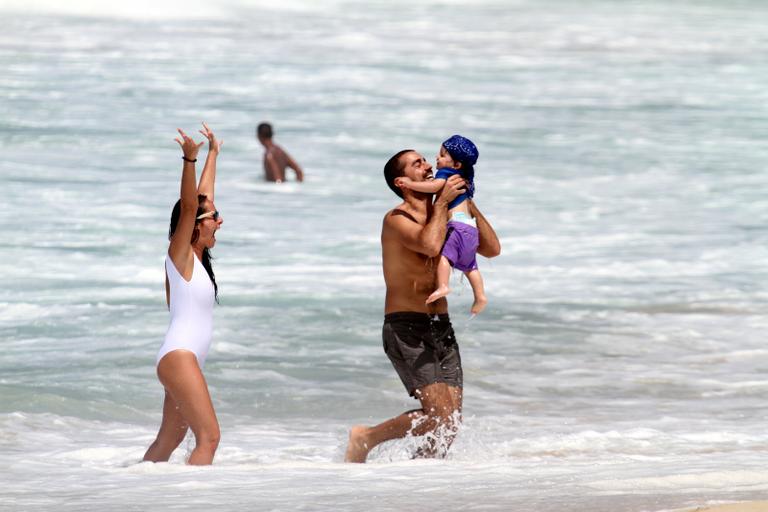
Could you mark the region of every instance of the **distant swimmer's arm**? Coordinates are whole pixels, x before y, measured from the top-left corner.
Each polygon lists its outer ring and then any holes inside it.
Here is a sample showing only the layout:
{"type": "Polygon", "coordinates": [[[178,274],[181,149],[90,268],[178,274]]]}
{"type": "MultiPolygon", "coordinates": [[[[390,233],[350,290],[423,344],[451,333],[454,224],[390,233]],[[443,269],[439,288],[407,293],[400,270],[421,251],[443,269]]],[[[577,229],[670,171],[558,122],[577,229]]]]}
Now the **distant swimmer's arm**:
{"type": "Polygon", "coordinates": [[[302,169],[295,160],[293,160],[291,156],[286,152],[285,155],[286,155],[287,163],[288,167],[289,167],[295,171],[297,180],[299,182],[303,182],[304,178],[304,174],[302,169]]]}
{"type": "Polygon", "coordinates": [[[469,205],[470,213],[476,220],[477,227],[479,232],[479,244],[477,252],[483,256],[490,258],[497,256],[501,253],[501,247],[500,242],[494,230],[490,224],[475,205],[474,201],[470,200],[469,205]]]}
{"type": "Polygon", "coordinates": [[[396,178],[396,182],[398,182],[402,188],[407,188],[414,191],[434,194],[440,191],[446,183],[446,179],[436,179],[420,182],[416,182],[406,177],[402,177],[400,178],[396,178]]]}
{"type": "Polygon", "coordinates": [[[458,175],[455,179],[449,179],[432,207],[432,212],[426,225],[422,226],[411,217],[396,210],[390,213],[385,220],[385,226],[393,231],[398,237],[403,245],[415,252],[431,257],[438,256],[442,248],[447,229],[448,213],[448,204],[464,190],[464,182],[458,175]]]}
{"type": "Polygon", "coordinates": [[[199,131],[209,140],[209,148],[205,163],[198,186],[198,194],[206,195],[210,201],[214,201],[214,192],[216,172],[216,163],[223,141],[217,139],[206,123],[203,123],[203,130],[199,131]]]}

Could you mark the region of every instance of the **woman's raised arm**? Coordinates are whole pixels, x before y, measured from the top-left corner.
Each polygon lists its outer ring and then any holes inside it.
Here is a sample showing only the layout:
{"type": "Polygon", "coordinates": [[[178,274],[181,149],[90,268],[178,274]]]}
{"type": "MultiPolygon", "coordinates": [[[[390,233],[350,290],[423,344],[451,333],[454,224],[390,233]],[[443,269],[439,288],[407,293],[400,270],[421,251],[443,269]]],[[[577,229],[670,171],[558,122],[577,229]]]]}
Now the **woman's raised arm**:
{"type": "Polygon", "coordinates": [[[198,194],[206,195],[209,200],[213,202],[214,198],[216,170],[216,162],[223,141],[217,139],[213,131],[208,127],[206,123],[203,123],[203,130],[199,131],[209,140],[209,148],[205,163],[197,189],[198,194]]]}
{"type": "Polygon", "coordinates": [[[186,279],[191,278],[191,270],[187,278],[187,269],[191,253],[191,239],[195,224],[195,218],[198,206],[195,166],[198,152],[203,143],[198,144],[180,129],[177,130],[182,138],[176,138],[183,152],[183,163],[180,196],[180,215],[177,227],[171,239],[168,253],[177,269],[186,279]]]}

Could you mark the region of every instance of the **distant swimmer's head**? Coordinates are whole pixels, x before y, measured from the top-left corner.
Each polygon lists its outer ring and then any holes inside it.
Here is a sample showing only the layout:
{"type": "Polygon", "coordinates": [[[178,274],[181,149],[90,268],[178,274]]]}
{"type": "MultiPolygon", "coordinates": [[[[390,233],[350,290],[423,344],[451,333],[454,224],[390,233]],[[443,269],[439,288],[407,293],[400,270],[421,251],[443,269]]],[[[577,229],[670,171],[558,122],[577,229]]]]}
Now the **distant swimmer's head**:
{"type": "MultiPolygon", "coordinates": [[[[446,165],[448,166],[466,170],[472,170],[479,157],[479,153],[474,143],[467,138],[460,135],[454,135],[442,143],[441,151],[441,155],[444,155],[443,148],[446,152],[453,164],[461,164],[460,166],[450,165],[446,165]]],[[[440,165],[440,156],[438,156],[438,165],[440,165]]]]}
{"type": "Polygon", "coordinates": [[[266,142],[271,140],[273,136],[273,130],[271,124],[265,122],[261,122],[257,127],[256,132],[257,139],[263,144],[266,142]]]}
{"type": "Polygon", "coordinates": [[[427,180],[432,178],[432,166],[426,161],[422,155],[411,149],[399,151],[389,159],[384,168],[384,176],[388,186],[397,195],[403,199],[403,190],[399,184],[399,178],[407,177],[414,181],[418,182],[427,180]]]}

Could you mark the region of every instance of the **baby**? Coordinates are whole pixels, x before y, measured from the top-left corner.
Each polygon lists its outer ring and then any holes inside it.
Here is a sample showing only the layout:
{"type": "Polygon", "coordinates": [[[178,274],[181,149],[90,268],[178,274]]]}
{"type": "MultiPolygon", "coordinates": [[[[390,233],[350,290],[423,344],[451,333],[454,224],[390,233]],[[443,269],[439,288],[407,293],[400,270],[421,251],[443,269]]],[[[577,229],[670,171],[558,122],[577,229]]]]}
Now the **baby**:
{"type": "Polygon", "coordinates": [[[471,216],[467,200],[474,196],[474,167],[479,155],[476,146],[468,139],[459,135],[454,135],[442,143],[437,160],[437,172],[433,180],[422,182],[415,182],[407,178],[401,178],[402,187],[425,193],[436,193],[440,191],[449,177],[458,173],[466,182],[466,191],[453,200],[449,205],[449,215],[448,230],[437,270],[437,288],[426,300],[427,305],[450,293],[449,283],[451,267],[461,270],[467,277],[474,293],[474,302],[470,310],[473,316],[481,312],[487,304],[487,299],[484,293],[483,281],[476,262],[476,253],[479,243],[478,232],[475,219],[471,216]]]}

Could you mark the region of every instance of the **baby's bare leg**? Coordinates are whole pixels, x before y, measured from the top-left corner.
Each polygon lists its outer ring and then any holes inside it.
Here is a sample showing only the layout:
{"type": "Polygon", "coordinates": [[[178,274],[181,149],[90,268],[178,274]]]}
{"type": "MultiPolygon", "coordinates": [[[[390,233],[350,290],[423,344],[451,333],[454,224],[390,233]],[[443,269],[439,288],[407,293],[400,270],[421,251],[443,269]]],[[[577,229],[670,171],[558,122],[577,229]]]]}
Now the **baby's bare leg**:
{"type": "Polygon", "coordinates": [[[437,289],[426,299],[426,305],[448,295],[451,291],[448,286],[452,267],[449,261],[446,257],[441,255],[437,270],[437,289]]]}
{"type": "Polygon", "coordinates": [[[484,286],[482,277],[478,269],[473,270],[465,273],[469,281],[473,291],[474,297],[474,302],[471,308],[471,315],[477,315],[484,309],[488,302],[484,292],[484,286]]]}

